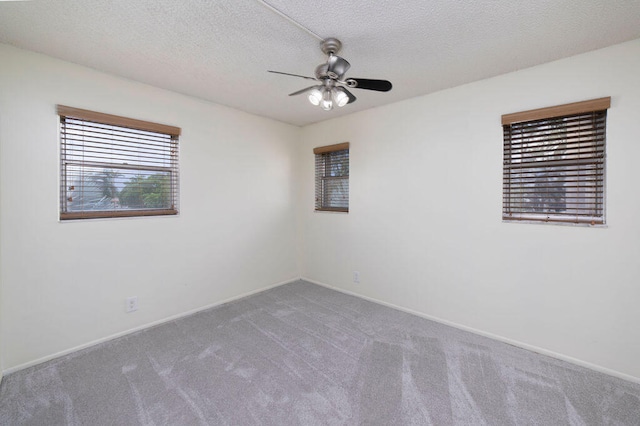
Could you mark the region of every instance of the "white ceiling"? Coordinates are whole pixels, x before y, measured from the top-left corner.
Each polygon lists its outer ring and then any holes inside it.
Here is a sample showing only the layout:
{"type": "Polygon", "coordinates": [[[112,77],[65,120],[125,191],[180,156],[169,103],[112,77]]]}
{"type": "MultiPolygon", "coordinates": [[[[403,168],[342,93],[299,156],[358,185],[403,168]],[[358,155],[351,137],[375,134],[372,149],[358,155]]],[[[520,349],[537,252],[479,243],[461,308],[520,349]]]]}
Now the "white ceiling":
{"type": "Polygon", "coordinates": [[[501,74],[640,37],[640,0],[383,0],[319,1],[265,0],[271,5],[322,37],[338,37],[343,43],[342,56],[353,65],[346,76],[391,80],[394,86],[392,92],[384,93],[354,89],[357,101],[340,109],[327,112],[311,105],[304,96],[287,97],[289,93],[314,84],[302,79],[267,73],[269,69],[311,76],[316,66],[325,60],[318,39],[275,13],[257,0],[39,0],[33,1],[0,1],[0,42],[39,52],[106,72],[296,125],[304,125],[501,74]]]}

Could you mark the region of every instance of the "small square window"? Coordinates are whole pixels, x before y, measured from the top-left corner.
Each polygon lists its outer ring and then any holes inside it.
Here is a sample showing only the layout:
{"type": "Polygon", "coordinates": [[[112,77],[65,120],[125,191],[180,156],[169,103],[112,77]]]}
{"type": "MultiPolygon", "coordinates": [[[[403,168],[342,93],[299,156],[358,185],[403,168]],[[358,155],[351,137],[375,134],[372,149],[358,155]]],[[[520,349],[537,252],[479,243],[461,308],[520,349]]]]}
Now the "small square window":
{"type": "Polygon", "coordinates": [[[348,212],[349,208],[349,143],[343,143],[334,145],[316,148],[314,149],[315,159],[315,211],[327,211],[348,212]]]}

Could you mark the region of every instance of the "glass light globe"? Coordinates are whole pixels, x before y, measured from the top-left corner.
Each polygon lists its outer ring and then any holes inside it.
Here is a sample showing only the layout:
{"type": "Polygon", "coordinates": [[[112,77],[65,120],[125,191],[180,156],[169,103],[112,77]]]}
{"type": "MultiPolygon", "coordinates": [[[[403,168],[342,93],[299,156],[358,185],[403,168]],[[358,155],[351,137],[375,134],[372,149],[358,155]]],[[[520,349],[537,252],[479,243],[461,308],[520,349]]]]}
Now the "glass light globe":
{"type": "Polygon", "coordinates": [[[322,96],[322,100],[320,106],[321,106],[323,110],[328,111],[332,109],[333,107],[332,93],[331,90],[326,89],[323,94],[322,96]]]}
{"type": "Polygon", "coordinates": [[[338,107],[342,107],[346,105],[349,101],[349,98],[345,92],[339,88],[335,88],[337,89],[334,89],[334,93],[333,97],[338,107]]]}
{"type": "Polygon", "coordinates": [[[322,93],[319,89],[314,89],[309,93],[308,98],[310,102],[311,103],[316,106],[319,105],[322,99],[322,93]]]}

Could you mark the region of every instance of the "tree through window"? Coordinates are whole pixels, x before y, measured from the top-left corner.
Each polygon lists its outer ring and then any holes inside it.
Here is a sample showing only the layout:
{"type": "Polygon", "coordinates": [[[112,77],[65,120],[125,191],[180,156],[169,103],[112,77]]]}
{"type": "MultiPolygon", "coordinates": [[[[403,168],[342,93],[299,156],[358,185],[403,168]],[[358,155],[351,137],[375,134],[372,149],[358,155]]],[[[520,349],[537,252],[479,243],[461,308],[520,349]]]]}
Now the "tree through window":
{"type": "Polygon", "coordinates": [[[178,144],[179,128],[63,106],[58,106],[61,126],[61,164],[60,219],[75,219],[178,214],[178,144]]]}
{"type": "Polygon", "coordinates": [[[502,117],[504,137],[503,180],[503,220],[521,220],[604,224],[604,189],[606,117],[610,102],[610,97],[588,101],[506,115],[502,117]]]}

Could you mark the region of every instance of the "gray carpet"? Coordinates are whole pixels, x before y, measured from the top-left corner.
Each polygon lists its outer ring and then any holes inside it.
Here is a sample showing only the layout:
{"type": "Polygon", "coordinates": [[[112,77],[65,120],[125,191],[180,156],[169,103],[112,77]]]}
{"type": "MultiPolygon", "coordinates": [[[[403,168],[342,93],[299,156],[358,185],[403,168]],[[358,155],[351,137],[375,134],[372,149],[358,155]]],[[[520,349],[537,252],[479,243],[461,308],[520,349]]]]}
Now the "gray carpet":
{"type": "Polygon", "coordinates": [[[253,425],[352,425],[640,425],[640,386],[595,372],[301,281],[279,287],[253,296],[120,338],[4,377],[0,391],[0,425],[253,425]]]}

